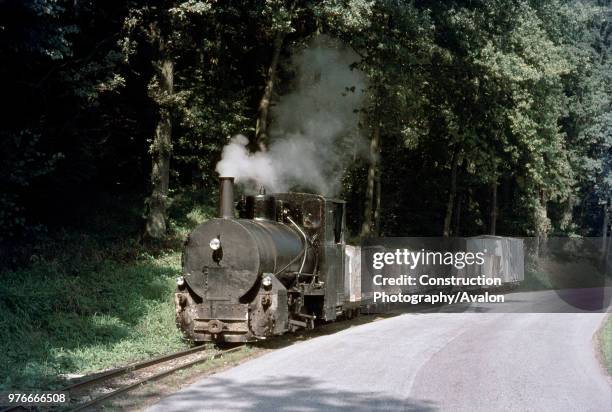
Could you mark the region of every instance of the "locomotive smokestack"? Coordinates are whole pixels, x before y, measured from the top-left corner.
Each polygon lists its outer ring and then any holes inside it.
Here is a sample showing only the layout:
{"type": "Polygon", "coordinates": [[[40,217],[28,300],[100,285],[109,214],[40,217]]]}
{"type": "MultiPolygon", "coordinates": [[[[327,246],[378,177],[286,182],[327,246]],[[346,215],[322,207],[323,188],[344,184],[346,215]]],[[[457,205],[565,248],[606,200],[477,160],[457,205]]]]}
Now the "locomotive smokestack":
{"type": "Polygon", "coordinates": [[[219,198],[219,218],[234,218],[234,177],[220,177],[219,198]]]}

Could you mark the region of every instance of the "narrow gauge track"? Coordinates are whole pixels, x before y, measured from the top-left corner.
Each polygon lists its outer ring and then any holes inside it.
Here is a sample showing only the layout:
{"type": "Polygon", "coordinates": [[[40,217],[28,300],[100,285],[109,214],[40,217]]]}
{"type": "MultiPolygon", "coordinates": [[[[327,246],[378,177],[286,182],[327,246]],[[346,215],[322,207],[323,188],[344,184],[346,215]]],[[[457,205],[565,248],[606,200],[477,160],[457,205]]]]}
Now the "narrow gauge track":
{"type": "MultiPolygon", "coordinates": [[[[204,346],[196,347],[166,355],[159,356],[154,358],[104,372],[91,375],[84,378],[61,389],[60,392],[66,392],[73,393],[80,390],[100,384],[110,379],[119,377],[134,371],[146,368],[151,366],[160,365],[170,361],[188,356],[206,350],[204,346]]],[[[71,412],[82,411],[99,404],[104,401],[134,389],[145,383],[154,381],[170,375],[180,370],[186,369],[200,363],[219,358],[225,355],[242,349],[245,345],[241,345],[233,348],[219,351],[214,353],[209,356],[204,356],[153,374],[146,376],[119,388],[103,394],[83,403],[67,408],[71,412]]],[[[16,405],[0,411],[0,412],[19,411],[30,410],[22,405],[16,405]]]]}
{"type": "MultiPolygon", "coordinates": [[[[157,357],[125,366],[94,374],[83,377],[78,381],[58,390],[72,394],[86,388],[95,386],[113,378],[116,378],[134,371],[167,362],[201,352],[207,349],[204,345],[192,348],[170,354],[157,357]]],[[[151,382],[200,363],[219,358],[225,355],[239,350],[245,347],[245,343],[229,349],[219,351],[207,356],[196,359],[158,373],[133,382],[114,390],[101,395],[93,399],[79,404],[71,405],[62,405],[58,409],[72,412],[85,410],[93,407],[104,401],[136,388],[144,383],[151,382]]],[[[28,407],[21,405],[15,405],[4,409],[0,409],[0,412],[7,412],[39,410],[34,406],[28,407]]],[[[323,328],[314,329],[313,336],[317,336],[317,332],[324,332],[323,328]]],[[[341,325],[345,322],[333,322],[332,325],[341,325]]],[[[273,338],[265,342],[274,342],[273,338]]]]}
{"type": "MultiPolygon", "coordinates": [[[[134,371],[157,365],[194,354],[206,350],[205,345],[192,348],[170,354],[157,357],[118,368],[82,377],[78,381],[58,390],[62,392],[67,392],[72,395],[81,390],[98,385],[114,378],[120,377],[134,371]]],[[[103,394],[91,400],[79,404],[58,406],[58,409],[64,411],[81,411],[95,406],[104,401],[136,388],[144,383],[151,382],[200,363],[219,358],[225,355],[239,350],[245,347],[245,343],[229,349],[219,351],[211,354],[179,365],[158,373],[130,383],[112,391],[103,394]]],[[[21,405],[15,405],[4,409],[0,409],[0,412],[5,412],[41,410],[34,406],[28,407],[21,405]]],[[[324,327],[315,328],[310,336],[314,337],[325,331],[325,325],[324,327]]],[[[333,322],[329,325],[350,325],[346,321],[333,322]]],[[[275,339],[263,341],[273,343],[275,339]]]]}

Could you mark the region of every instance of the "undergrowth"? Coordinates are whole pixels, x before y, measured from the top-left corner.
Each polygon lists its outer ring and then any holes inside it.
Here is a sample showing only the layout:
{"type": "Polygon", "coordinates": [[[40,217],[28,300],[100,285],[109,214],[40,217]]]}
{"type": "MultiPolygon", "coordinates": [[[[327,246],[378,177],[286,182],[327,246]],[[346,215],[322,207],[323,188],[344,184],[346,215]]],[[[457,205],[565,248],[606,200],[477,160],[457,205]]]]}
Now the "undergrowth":
{"type": "Polygon", "coordinates": [[[4,373],[0,377],[0,390],[13,389],[50,389],[60,387],[71,374],[84,374],[187,347],[174,323],[173,295],[176,277],[180,272],[180,253],[185,236],[197,225],[211,216],[212,206],[203,203],[201,194],[175,194],[170,211],[170,225],[168,238],[161,242],[144,242],[135,228],[140,225],[139,221],[124,226],[124,231],[112,225],[113,220],[97,214],[96,219],[104,225],[92,224],[87,230],[63,229],[34,248],[27,264],[17,268],[5,269],[0,274],[0,368],[4,373]]]}

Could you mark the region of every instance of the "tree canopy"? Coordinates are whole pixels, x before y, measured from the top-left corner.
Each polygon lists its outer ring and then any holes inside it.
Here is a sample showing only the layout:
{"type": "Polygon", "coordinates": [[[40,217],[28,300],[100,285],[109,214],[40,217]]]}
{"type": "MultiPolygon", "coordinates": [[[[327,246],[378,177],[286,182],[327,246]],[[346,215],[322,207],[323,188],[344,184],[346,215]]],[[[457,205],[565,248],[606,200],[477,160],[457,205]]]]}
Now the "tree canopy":
{"type": "Polygon", "coordinates": [[[213,197],[216,184],[216,165],[228,140],[238,133],[248,137],[251,151],[266,150],[275,120],[275,103],[296,87],[296,74],[290,60],[321,34],[333,38],[359,56],[353,67],[367,77],[366,98],[358,116],[361,133],[371,144],[343,169],[340,195],[348,201],[349,226],[353,235],[471,235],[489,233],[516,235],[600,235],[612,184],[612,71],[610,55],[612,6],[609,0],[461,0],[327,0],[319,2],[280,0],[222,1],[127,1],[7,0],[0,3],[0,72],[5,81],[0,160],[0,241],[6,246],[37,238],[43,232],[67,225],[78,214],[86,221],[91,212],[86,199],[99,195],[136,194],[142,204],[143,226],[150,237],[164,237],[166,210],[177,190],[203,190],[213,197]]]}

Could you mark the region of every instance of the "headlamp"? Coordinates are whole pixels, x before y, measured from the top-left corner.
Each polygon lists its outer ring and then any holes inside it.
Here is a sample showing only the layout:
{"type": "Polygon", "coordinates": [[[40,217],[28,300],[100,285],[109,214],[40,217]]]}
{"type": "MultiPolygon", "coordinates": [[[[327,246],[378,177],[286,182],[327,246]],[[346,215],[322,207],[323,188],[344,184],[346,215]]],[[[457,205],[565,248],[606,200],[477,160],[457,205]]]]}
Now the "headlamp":
{"type": "Polygon", "coordinates": [[[210,248],[215,251],[219,249],[221,247],[221,243],[220,239],[216,238],[213,238],[209,243],[210,248]]]}

